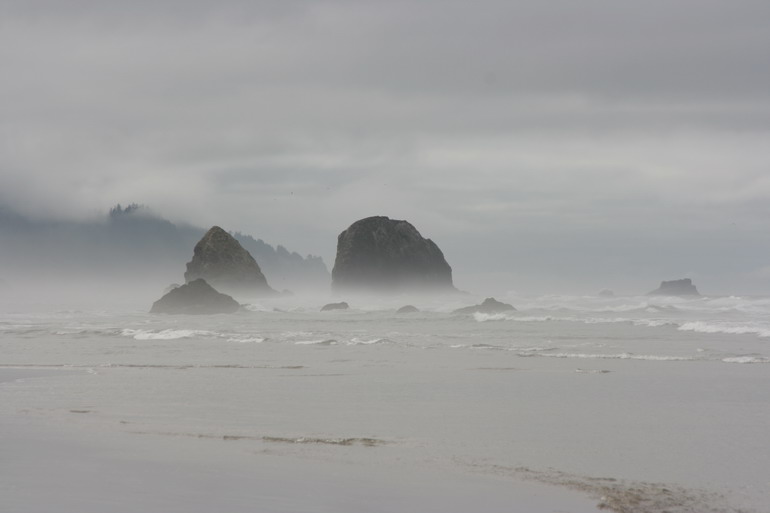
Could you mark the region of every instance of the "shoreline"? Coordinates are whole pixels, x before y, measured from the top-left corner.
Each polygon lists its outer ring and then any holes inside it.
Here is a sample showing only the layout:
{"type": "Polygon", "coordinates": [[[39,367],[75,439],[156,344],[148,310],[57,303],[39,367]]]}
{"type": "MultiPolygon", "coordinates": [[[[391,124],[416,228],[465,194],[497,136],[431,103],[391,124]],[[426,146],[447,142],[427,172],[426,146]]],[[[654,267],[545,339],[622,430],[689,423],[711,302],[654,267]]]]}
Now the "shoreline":
{"type": "Polygon", "coordinates": [[[4,324],[0,373],[1,496],[20,512],[71,511],[266,511],[308,513],[517,511],[579,513],[598,510],[641,513],[757,513],[766,511],[768,451],[763,430],[768,420],[765,365],[724,364],[726,355],[765,355],[762,338],[740,335],[699,334],[626,323],[486,322],[438,315],[406,318],[375,312],[323,316],[314,312],[264,313],[226,318],[156,318],[149,315],[71,313],[12,319],[4,324]],[[637,358],[605,358],[609,354],[633,355],[637,358]]]}
{"type": "Polygon", "coordinates": [[[3,460],[0,464],[0,492],[5,506],[16,513],[50,512],[65,513],[133,513],[137,511],[164,513],[208,513],[212,511],[284,513],[360,513],[364,511],[402,513],[464,513],[470,511],[501,513],[516,511],[531,513],[588,513],[597,511],[597,501],[583,493],[563,487],[502,476],[456,472],[424,466],[368,464],[366,455],[349,458],[350,453],[371,450],[364,447],[342,448],[346,456],[328,458],[323,454],[305,450],[284,452],[278,444],[227,441],[223,439],[145,434],[83,428],[74,425],[53,426],[44,418],[21,415],[0,415],[3,460]]]}

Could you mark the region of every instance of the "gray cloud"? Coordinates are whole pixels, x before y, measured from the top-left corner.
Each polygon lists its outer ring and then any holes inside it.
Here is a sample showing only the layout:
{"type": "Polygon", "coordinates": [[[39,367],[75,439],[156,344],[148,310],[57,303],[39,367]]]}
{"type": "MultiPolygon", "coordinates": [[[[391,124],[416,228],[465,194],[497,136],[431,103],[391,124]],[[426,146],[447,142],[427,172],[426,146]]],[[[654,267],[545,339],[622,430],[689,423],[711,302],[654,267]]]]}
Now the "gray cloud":
{"type": "Polygon", "coordinates": [[[594,0],[585,2],[335,1],[118,2],[5,0],[0,8],[0,204],[38,216],[88,217],[118,202],[142,201],[167,216],[203,225],[219,223],[332,260],[336,234],[357,218],[379,213],[409,219],[448,250],[458,275],[470,275],[478,257],[490,273],[511,272],[512,289],[522,282],[595,283],[617,262],[626,262],[639,281],[699,273],[722,291],[735,282],[753,290],[768,290],[767,265],[767,246],[756,241],[768,225],[770,146],[770,4],[762,1],[655,1],[633,4],[594,0]],[[753,257],[736,256],[736,244],[753,257]],[[676,248],[677,258],[659,248],[676,248]]]}

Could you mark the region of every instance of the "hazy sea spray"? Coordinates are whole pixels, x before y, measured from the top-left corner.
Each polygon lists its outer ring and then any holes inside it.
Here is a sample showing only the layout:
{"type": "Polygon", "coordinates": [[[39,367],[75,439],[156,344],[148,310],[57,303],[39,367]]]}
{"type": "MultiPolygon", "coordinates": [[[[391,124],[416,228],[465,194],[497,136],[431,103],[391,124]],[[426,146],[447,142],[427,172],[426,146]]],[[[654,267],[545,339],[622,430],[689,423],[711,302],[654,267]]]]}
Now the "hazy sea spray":
{"type": "Polygon", "coordinates": [[[684,323],[677,328],[681,331],[689,331],[714,334],[718,333],[725,334],[734,334],[738,335],[753,334],[763,338],[770,337],[770,324],[763,322],[759,322],[743,324],[733,322],[721,321],[694,321],[684,323]]]}
{"type": "Polygon", "coordinates": [[[131,337],[137,340],[172,340],[186,338],[190,338],[198,336],[210,336],[215,334],[213,332],[205,330],[179,329],[166,329],[157,331],[136,329],[125,329],[121,331],[123,336],[131,337]]]}
{"type": "Polygon", "coordinates": [[[607,299],[547,296],[539,298],[503,298],[517,306],[519,311],[501,314],[452,315],[451,311],[464,303],[479,302],[474,298],[450,298],[444,303],[437,301],[420,306],[420,315],[398,316],[395,308],[403,299],[380,304],[373,299],[349,312],[319,312],[319,306],[326,298],[285,297],[261,301],[254,310],[229,316],[155,316],[140,312],[115,313],[60,310],[50,314],[8,315],[0,318],[0,336],[17,338],[19,342],[34,340],[46,335],[68,341],[67,345],[103,340],[105,349],[113,343],[108,340],[131,340],[161,347],[168,342],[170,351],[178,351],[185,347],[195,347],[197,352],[224,342],[253,352],[248,357],[255,357],[270,347],[286,345],[302,350],[311,347],[339,354],[342,359],[346,350],[366,351],[387,346],[409,350],[496,351],[503,358],[554,358],[583,360],[712,361],[726,363],[766,363],[770,353],[765,341],[770,335],[770,326],[764,313],[755,313],[770,308],[770,300],[738,297],[660,300],[641,298],[621,298],[607,299]],[[625,313],[621,315],[597,314],[609,306],[625,313]]]}

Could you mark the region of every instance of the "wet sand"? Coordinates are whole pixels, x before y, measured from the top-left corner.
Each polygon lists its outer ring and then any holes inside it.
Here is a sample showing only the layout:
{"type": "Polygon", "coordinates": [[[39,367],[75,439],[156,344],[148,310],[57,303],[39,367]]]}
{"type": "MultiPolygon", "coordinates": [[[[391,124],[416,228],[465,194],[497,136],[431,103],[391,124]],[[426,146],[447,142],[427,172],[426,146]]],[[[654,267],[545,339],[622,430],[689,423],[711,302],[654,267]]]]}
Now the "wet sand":
{"type": "MultiPolygon", "coordinates": [[[[330,513],[389,512],[440,513],[478,511],[490,512],[581,513],[596,511],[596,501],[577,491],[508,477],[480,475],[393,463],[384,466],[378,457],[368,460],[372,447],[365,443],[323,444],[343,452],[333,456],[301,450],[315,443],[293,440],[267,440],[195,434],[133,432],[119,429],[88,428],[78,422],[55,425],[35,413],[23,412],[16,415],[0,414],[0,491],[4,511],[19,513],[101,513],[105,511],[116,513],[209,513],[213,511],[241,512],[330,513]]],[[[22,377],[34,380],[41,372],[1,369],[0,377],[5,382],[22,377]]],[[[71,410],[71,416],[89,416],[88,410],[71,410]]]]}
{"type": "Polygon", "coordinates": [[[681,331],[670,325],[638,325],[634,323],[484,322],[432,313],[416,319],[395,319],[387,312],[329,315],[267,312],[206,319],[153,317],[142,314],[68,313],[10,319],[0,337],[0,484],[4,503],[21,512],[171,511],[414,512],[583,512],[601,509],[621,513],[764,513],[770,500],[770,448],[765,431],[770,422],[767,363],[732,363],[736,354],[762,361],[765,341],[753,335],[700,334],[681,331]]]}

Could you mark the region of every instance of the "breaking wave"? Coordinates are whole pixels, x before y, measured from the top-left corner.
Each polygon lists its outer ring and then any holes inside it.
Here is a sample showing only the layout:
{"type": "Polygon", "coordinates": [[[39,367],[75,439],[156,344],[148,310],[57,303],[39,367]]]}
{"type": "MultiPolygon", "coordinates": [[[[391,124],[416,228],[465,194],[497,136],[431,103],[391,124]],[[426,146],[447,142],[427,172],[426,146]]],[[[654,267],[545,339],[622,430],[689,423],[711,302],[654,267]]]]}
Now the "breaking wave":
{"type": "Polygon", "coordinates": [[[514,320],[511,318],[506,314],[502,313],[496,314],[488,314],[479,312],[475,312],[473,315],[474,319],[478,322],[482,322],[504,320],[514,320]]]}
{"type": "Polygon", "coordinates": [[[392,343],[392,341],[386,338],[381,338],[365,339],[354,337],[346,344],[351,345],[372,345],[377,344],[392,343]]]}
{"type": "Polygon", "coordinates": [[[577,353],[528,353],[522,352],[517,356],[530,357],[543,357],[573,359],[610,359],[633,360],[662,361],[694,361],[698,358],[689,357],[654,355],[640,355],[629,353],[607,354],[577,353]]]}
{"type": "Polygon", "coordinates": [[[260,343],[264,342],[267,338],[257,337],[232,337],[227,339],[228,342],[243,343],[260,343]]]}
{"type": "Polygon", "coordinates": [[[296,345],[318,345],[329,346],[338,344],[337,340],[333,339],[319,339],[317,340],[302,340],[293,342],[296,345]]]}
{"type": "Polygon", "coordinates": [[[472,349],[481,350],[506,350],[508,349],[501,346],[491,344],[481,343],[477,343],[479,344],[475,344],[468,346],[472,349]]]}
{"type": "MultiPolygon", "coordinates": [[[[646,354],[636,354],[627,352],[621,353],[586,353],[564,352],[547,352],[555,349],[551,347],[540,347],[538,346],[525,348],[517,347],[505,347],[498,345],[481,343],[469,345],[458,344],[449,346],[452,349],[489,350],[496,351],[509,351],[515,353],[515,356],[528,358],[531,357],[540,357],[566,359],[604,359],[627,360],[664,361],[692,361],[703,360],[704,358],[680,356],[673,356],[646,354]]],[[[759,361],[763,358],[758,357],[759,361]]]]}
{"type": "Polygon", "coordinates": [[[684,332],[692,332],[708,334],[755,335],[761,338],[770,338],[770,322],[732,321],[715,320],[711,321],[700,321],[679,319],[657,318],[601,317],[555,316],[550,315],[540,316],[509,314],[504,313],[494,314],[474,313],[474,320],[480,323],[500,321],[506,321],[526,323],[560,322],[573,323],[580,323],[589,325],[598,324],[618,324],[623,323],[635,326],[652,328],[671,327],[684,332]]]}
{"type": "Polygon", "coordinates": [[[684,323],[677,329],[681,331],[688,331],[700,333],[709,333],[714,334],[718,333],[727,334],[753,334],[763,338],[770,337],[770,326],[763,324],[741,324],[726,322],[714,322],[694,321],[684,323]]]}
{"type": "Polygon", "coordinates": [[[137,340],[169,340],[187,338],[193,338],[197,336],[210,336],[215,334],[209,331],[203,330],[181,330],[167,329],[158,331],[135,329],[123,329],[121,333],[124,336],[133,338],[137,340]]]}
{"type": "Polygon", "coordinates": [[[721,362],[730,363],[747,364],[766,363],[770,363],[770,358],[766,357],[756,356],[738,356],[734,357],[723,358],[721,362]]]}
{"type": "Polygon", "coordinates": [[[520,316],[502,313],[498,314],[494,314],[474,313],[474,319],[478,322],[501,321],[528,322],[570,322],[588,324],[608,324],[625,323],[632,324],[636,326],[652,327],[673,326],[680,326],[677,322],[667,319],[658,319],[615,317],[570,317],[548,316],[520,316]]]}

